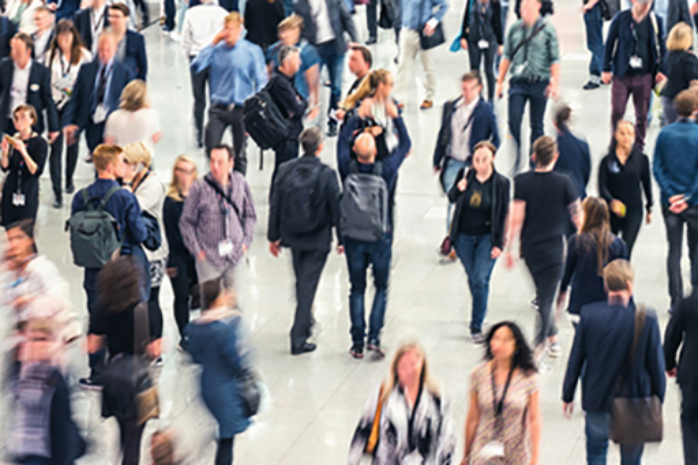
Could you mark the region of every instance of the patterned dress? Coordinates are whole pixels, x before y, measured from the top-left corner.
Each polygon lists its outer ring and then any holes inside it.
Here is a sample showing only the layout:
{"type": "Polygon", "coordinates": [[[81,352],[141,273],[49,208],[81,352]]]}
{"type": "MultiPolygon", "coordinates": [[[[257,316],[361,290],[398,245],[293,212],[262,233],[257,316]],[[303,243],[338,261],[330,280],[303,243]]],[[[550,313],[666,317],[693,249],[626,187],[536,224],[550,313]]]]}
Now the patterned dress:
{"type": "MultiPolygon", "coordinates": [[[[471,373],[471,393],[476,393],[480,417],[473,442],[470,465],[529,465],[530,457],[527,417],[527,410],[530,395],[538,391],[538,378],[536,374],[527,375],[519,369],[514,372],[507,392],[502,411],[503,437],[498,438],[495,428],[495,419],[492,389],[491,373],[488,363],[484,363],[477,366],[471,373]],[[505,448],[505,459],[497,461],[489,461],[482,457],[478,457],[479,453],[486,444],[494,440],[503,441],[505,448]]],[[[496,386],[497,396],[497,401],[501,400],[504,384],[496,386]]]]}

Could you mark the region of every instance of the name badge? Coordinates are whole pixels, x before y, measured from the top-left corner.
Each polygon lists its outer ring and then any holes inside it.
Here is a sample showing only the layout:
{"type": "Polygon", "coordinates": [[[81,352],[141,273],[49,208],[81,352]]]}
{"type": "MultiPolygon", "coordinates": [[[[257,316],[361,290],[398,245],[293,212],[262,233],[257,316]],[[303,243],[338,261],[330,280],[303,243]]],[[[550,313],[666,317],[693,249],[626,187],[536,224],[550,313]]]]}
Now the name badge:
{"type": "Polygon", "coordinates": [[[488,49],[489,47],[489,42],[486,40],[482,39],[478,41],[478,48],[482,50],[488,49]]]}
{"type": "Polygon", "coordinates": [[[642,68],[642,58],[638,56],[632,56],[629,61],[629,64],[631,68],[636,69],[642,68]]]}
{"type": "Polygon", "coordinates": [[[21,207],[25,206],[25,197],[23,194],[19,193],[13,193],[12,198],[12,204],[17,207],[21,207]]]}
{"type": "Polygon", "coordinates": [[[525,70],[527,66],[527,62],[525,62],[521,64],[514,67],[514,74],[517,75],[522,74],[524,70],[525,70]]]}
{"type": "Polygon", "coordinates": [[[488,460],[498,458],[505,458],[505,448],[503,443],[499,441],[491,441],[484,446],[481,451],[478,455],[479,458],[487,459],[488,460]]]}
{"type": "Polygon", "coordinates": [[[93,121],[95,124],[99,124],[105,121],[107,117],[107,113],[108,113],[106,106],[103,104],[99,104],[96,108],[93,115],[93,121]]]}
{"type": "Polygon", "coordinates": [[[225,239],[225,240],[220,241],[218,245],[218,250],[219,254],[221,257],[225,257],[231,255],[232,255],[233,251],[234,251],[234,247],[232,243],[229,239],[225,239]]]}

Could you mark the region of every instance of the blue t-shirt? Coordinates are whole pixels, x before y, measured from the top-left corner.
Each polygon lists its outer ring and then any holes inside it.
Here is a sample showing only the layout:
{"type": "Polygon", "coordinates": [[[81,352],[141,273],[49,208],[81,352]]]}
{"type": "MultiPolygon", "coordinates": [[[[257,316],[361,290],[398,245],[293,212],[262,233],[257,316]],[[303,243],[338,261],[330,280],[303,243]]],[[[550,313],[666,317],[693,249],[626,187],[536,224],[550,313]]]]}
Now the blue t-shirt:
{"type": "MultiPolygon", "coordinates": [[[[313,66],[320,62],[319,56],[314,46],[303,39],[297,46],[300,48],[301,65],[294,78],[294,83],[299,93],[307,100],[309,96],[309,87],[306,79],[305,72],[313,66]]],[[[273,63],[275,68],[279,66],[278,58],[278,54],[283,44],[280,41],[268,48],[266,58],[267,63],[273,63]]]]}

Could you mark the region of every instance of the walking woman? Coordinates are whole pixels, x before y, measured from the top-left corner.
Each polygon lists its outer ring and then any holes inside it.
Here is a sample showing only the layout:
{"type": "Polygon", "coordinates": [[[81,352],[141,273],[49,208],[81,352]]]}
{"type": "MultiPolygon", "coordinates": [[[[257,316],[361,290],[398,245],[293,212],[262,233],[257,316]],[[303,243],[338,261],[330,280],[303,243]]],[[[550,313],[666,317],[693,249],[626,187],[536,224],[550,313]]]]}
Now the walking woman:
{"type": "Polygon", "coordinates": [[[106,122],[104,130],[104,144],[117,145],[124,147],[129,144],[142,141],[154,156],[154,146],[159,142],[162,135],[158,114],[151,106],[148,98],[146,82],[137,79],[130,82],[122,91],[119,109],[110,114],[106,122]]]}
{"type": "Polygon", "coordinates": [[[198,302],[192,302],[191,291],[197,283],[197,276],[195,268],[195,259],[184,244],[178,224],[182,213],[184,202],[194,181],[198,178],[196,165],[193,159],[185,155],[179,155],[174,164],[172,179],[168,189],[164,204],[163,219],[169,250],[167,266],[167,274],[170,278],[174,293],[174,314],[181,338],[180,346],[186,349],[186,341],[184,337],[184,329],[189,322],[189,313],[191,308],[198,307],[198,302]]]}
{"type": "Polygon", "coordinates": [[[431,378],[423,348],[416,342],[404,344],[397,350],[391,363],[389,377],[381,385],[379,390],[370,397],[355,433],[350,447],[348,463],[352,465],[359,465],[369,443],[374,447],[372,464],[450,464],[455,451],[455,439],[453,425],[447,402],[435,380],[431,378]],[[374,424],[378,429],[378,441],[376,447],[375,442],[374,424]]]}
{"type": "Polygon", "coordinates": [[[568,241],[566,262],[558,296],[557,304],[558,310],[563,306],[568,294],[568,289],[571,283],[571,292],[568,307],[568,311],[576,324],[582,306],[593,303],[606,300],[603,278],[603,270],[606,265],[617,258],[627,259],[627,249],[625,243],[611,232],[608,206],[604,200],[598,197],[587,197],[582,204],[582,224],[578,234],[573,235],[568,241]]]}
{"type": "Polygon", "coordinates": [[[465,450],[461,465],[484,465],[495,463],[509,465],[537,465],[539,458],[541,424],[540,423],[538,378],[532,352],[518,326],[512,322],[505,321],[494,325],[488,333],[485,361],[472,370],[470,381],[470,403],[465,426],[465,450]]]}
{"type": "Polygon", "coordinates": [[[2,155],[0,159],[0,168],[7,173],[2,191],[2,207],[0,225],[5,227],[26,218],[35,221],[39,204],[39,181],[45,165],[48,149],[48,144],[46,140],[32,130],[32,126],[37,123],[37,115],[35,110],[31,105],[23,104],[16,107],[12,113],[12,119],[17,132],[13,138],[4,137],[0,146],[2,150],[2,155]]]}
{"type": "Polygon", "coordinates": [[[600,162],[598,178],[598,187],[600,195],[608,204],[611,212],[610,217],[610,226],[613,233],[622,237],[627,247],[627,256],[629,261],[644,217],[647,224],[651,224],[653,198],[648,157],[637,149],[635,145],[635,127],[628,121],[620,121],[615,132],[610,152],[600,162]],[[643,215],[641,187],[644,192],[646,214],[643,215]]]}
{"type": "MultiPolygon", "coordinates": [[[[48,60],[47,64],[51,71],[52,97],[58,111],[59,120],[62,120],[65,107],[71,96],[78,73],[82,65],[91,61],[91,54],[83,45],[79,34],[71,20],[63,19],[58,22],[47,56],[48,60]]],[[[62,208],[62,181],[61,176],[64,139],[62,130],[51,145],[50,158],[50,174],[54,195],[54,208],[62,208]]],[[[73,178],[77,163],[79,143],[66,146],[65,187],[66,193],[71,194],[75,191],[73,178]]]]}
{"type": "Polygon", "coordinates": [[[504,247],[505,230],[510,196],[510,180],[494,170],[495,145],[488,141],[480,141],[474,148],[471,169],[464,168],[459,171],[454,184],[448,194],[449,201],[457,205],[451,224],[450,239],[465,270],[472,299],[470,330],[472,340],[477,343],[482,343],[486,339],[481,329],[487,310],[490,277],[496,260],[501,254],[504,247]]]}
{"type": "Polygon", "coordinates": [[[693,40],[693,29],[687,24],[679,21],[671,30],[667,39],[667,48],[668,54],[666,58],[667,75],[667,81],[660,93],[665,125],[671,124],[677,120],[678,114],[673,104],[674,99],[680,92],[689,88],[692,81],[698,80],[698,57],[692,52],[693,40]]]}
{"type": "Polygon", "coordinates": [[[219,437],[215,465],[229,465],[233,463],[233,451],[234,437],[247,429],[250,424],[239,390],[238,378],[243,371],[249,370],[250,356],[248,347],[244,340],[241,315],[236,309],[234,294],[225,287],[222,278],[204,282],[200,286],[203,312],[201,316],[187,326],[188,349],[195,362],[202,365],[203,369],[201,376],[201,393],[204,403],[219,425],[219,437]]]}
{"type": "Polygon", "coordinates": [[[494,104],[495,82],[495,55],[502,55],[504,40],[502,24],[502,8],[499,0],[476,0],[467,1],[461,28],[461,48],[468,51],[471,71],[480,72],[480,66],[484,58],[485,73],[487,81],[488,101],[494,104]]]}

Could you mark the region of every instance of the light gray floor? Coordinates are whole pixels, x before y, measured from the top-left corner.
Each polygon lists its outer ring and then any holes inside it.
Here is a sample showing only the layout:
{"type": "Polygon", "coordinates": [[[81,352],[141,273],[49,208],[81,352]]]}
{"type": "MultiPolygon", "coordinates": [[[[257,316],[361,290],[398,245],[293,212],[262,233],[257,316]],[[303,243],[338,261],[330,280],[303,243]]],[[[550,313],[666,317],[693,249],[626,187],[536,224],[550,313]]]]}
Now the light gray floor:
{"type": "MultiPolygon", "coordinates": [[[[290,357],[288,337],[295,302],[289,252],[275,260],[268,252],[266,238],[267,198],[273,154],[267,152],[264,171],[257,170],[258,150],[250,146],[248,179],[256,201],[259,220],[245,267],[244,312],[251,329],[258,367],[269,389],[271,402],[249,430],[235,439],[236,464],[324,465],[345,463],[349,442],[365,401],[388,371],[389,362],[354,361],[349,355],[348,280],[344,258],[333,254],[328,261],[315,302],[318,351],[308,356],[290,357]]],[[[383,339],[389,353],[407,338],[415,337],[424,345],[433,373],[444,383],[458,428],[458,457],[462,450],[469,372],[481,359],[484,351],[467,340],[470,300],[463,268],[458,264],[440,265],[435,251],[445,233],[445,201],[430,166],[441,113],[440,105],[459,92],[459,77],[468,67],[466,53],[451,54],[445,45],[438,50],[437,107],[427,112],[416,109],[423,91],[412,92],[405,116],[415,150],[401,169],[397,197],[397,222],[389,301],[383,339]]],[[[161,292],[167,342],[160,387],[163,412],[161,419],[149,422],[144,445],[154,428],[174,428],[186,463],[213,463],[215,426],[198,399],[196,369],[174,347],[178,339],[172,313],[172,292],[168,281],[161,292]]],[[[153,27],[146,32],[150,67],[149,81],[153,105],[160,113],[164,136],[156,151],[156,169],[163,180],[169,180],[171,164],[180,152],[195,156],[203,173],[207,170],[203,154],[193,146],[189,76],[180,46],[153,27]]],[[[562,52],[562,99],[574,107],[573,128],[591,143],[594,166],[602,156],[610,135],[610,88],[587,92],[580,89],[587,78],[588,61],[579,1],[557,1],[554,22],[560,37],[562,52]]],[[[572,336],[571,326],[564,318],[560,323],[564,355],[541,379],[541,403],[543,423],[541,465],[577,465],[585,462],[583,420],[579,405],[572,421],[562,417],[560,395],[562,378],[572,336]]],[[[637,270],[636,299],[658,309],[662,326],[666,323],[668,300],[664,262],[666,250],[662,217],[656,213],[654,223],[642,227],[633,261],[637,270]]],[[[64,223],[69,213],[68,206],[54,211],[48,173],[44,174],[38,232],[40,250],[58,264],[70,282],[73,302],[86,318],[81,271],[72,265],[64,223]]],[[[527,306],[533,295],[532,283],[522,265],[509,272],[499,263],[493,275],[488,320],[516,319],[531,336],[536,314],[527,306]]],[[[99,418],[99,396],[74,389],[76,418],[94,445],[80,464],[116,464],[118,459],[116,422],[99,418]]],[[[669,383],[665,412],[665,441],[645,454],[645,464],[677,464],[682,462],[678,393],[674,383],[669,383]]],[[[497,102],[496,109],[505,143],[496,162],[499,170],[508,173],[513,162],[511,158],[512,140],[507,134],[505,102],[497,102]]],[[[392,32],[380,31],[378,45],[372,47],[377,65],[395,69],[392,59],[395,54],[392,32]]],[[[460,27],[464,1],[457,0],[444,18],[447,35],[452,37],[460,27]]],[[[93,177],[92,167],[80,161],[76,185],[85,186],[93,177]]],[[[73,374],[85,374],[86,358],[75,349],[73,374]]],[[[363,41],[367,38],[363,6],[355,17],[363,41]]],[[[334,166],[334,141],[329,141],[323,160],[334,166]]],[[[650,149],[658,130],[655,121],[649,132],[650,149]]],[[[610,447],[610,461],[618,462],[617,448],[610,447]]],[[[589,192],[596,193],[595,166],[589,192]]],[[[421,69],[415,66],[414,75],[421,79],[421,69]]],[[[151,463],[146,452],[141,463],[151,463]]],[[[553,131],[548,119],[546,129],[553,131]]]]}

